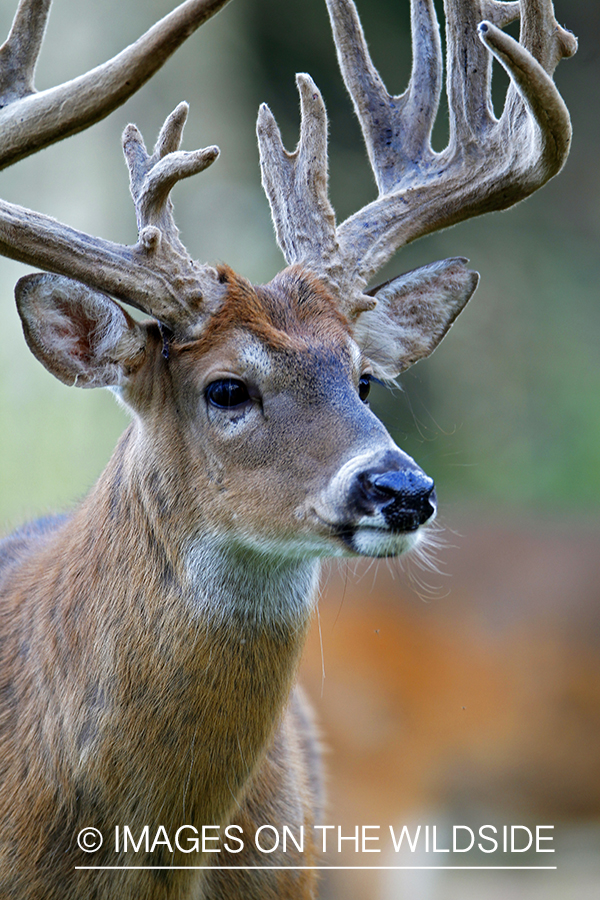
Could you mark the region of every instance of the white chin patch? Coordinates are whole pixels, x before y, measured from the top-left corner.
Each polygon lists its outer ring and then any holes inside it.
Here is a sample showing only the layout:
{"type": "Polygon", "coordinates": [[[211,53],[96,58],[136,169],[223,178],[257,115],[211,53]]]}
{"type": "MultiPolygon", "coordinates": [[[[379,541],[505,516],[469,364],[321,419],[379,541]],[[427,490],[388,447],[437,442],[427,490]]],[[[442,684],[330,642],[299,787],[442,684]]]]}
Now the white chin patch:
{"type": "Polygon", "coordinates": [[[351,539],[351,547],[359,554],[372,557],[386,557],[399,556],[415,548],[421,540],[421,531],[403,534],[389,532],[376,528],[363,527],[356,530],[351,539]]]}

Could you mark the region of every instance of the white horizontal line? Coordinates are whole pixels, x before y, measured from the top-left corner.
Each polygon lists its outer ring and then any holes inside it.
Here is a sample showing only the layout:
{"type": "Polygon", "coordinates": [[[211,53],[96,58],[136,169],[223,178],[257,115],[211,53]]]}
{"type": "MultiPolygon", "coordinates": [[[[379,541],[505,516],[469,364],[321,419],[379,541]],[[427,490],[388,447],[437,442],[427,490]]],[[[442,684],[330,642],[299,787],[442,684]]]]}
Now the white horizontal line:
{"type": "Polygon", "coordinates": [[[260,870],[357,870],[491,870],[497,871],[532,870],[540,871],[545,870],[556,870],[558,866],[275,866],[229,866],[207,865],[205,866],[76,866],[75,870],[187,870],[243,870],[247,871],[260,870]]]}

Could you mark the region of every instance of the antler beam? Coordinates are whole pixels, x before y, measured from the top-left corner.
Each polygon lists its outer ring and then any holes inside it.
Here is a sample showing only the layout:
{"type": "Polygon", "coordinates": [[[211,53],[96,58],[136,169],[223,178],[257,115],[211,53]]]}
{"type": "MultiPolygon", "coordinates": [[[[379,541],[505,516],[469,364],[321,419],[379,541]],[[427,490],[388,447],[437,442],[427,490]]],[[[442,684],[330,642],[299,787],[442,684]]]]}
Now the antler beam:
{"type": "Polygon", "coordinates": [[[52,143],[85,129],[105,117],[138,90],[191,34],[225,5],[229,0],[187,0],[157,23],[135,42],[109,61],[77,78],[48,90],[37,92],[34,86],[34,75],[52,0],[21,0],[9,36],[0,49],[0,168],[4,168],[52,143]]]}

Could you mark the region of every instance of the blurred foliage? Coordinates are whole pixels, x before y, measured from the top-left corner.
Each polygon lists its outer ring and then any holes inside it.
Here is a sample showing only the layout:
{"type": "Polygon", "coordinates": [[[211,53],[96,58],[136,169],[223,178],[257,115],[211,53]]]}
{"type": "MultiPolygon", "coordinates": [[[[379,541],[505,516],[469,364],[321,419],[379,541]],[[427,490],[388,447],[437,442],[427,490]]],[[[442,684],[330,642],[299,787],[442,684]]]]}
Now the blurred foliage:
{"type": "MultiPolygon", "coordinates": [[[[556,0],[557,17],[580,36],[580,53],[559,66],[556,79],[573,116],[575,138],[571,157],[562,175],[525,203],[505,213],[475,220],[407,247],[381,275],[381,280],[439,257],[465,255],[482,275],[481,285],[465,313],[432,358],[419,364],[402,379],[402,392],[376,392],[373,404],[396,438],[436,479],[441,500],[573,511],[594,510],[600,499],[600,394],[598,282],[599,181],[596,170],[600,100],[599,56],[600,6],[593,0],[556,0]]],[[[192,104],[184,144],[188,148],[218,143],[223,153],[217,164],[193,181],[179,185],[173,193],[183,240],[196,258],[226,262],[256,282],[269,280],[282,264],[260,183],[254,121],[259,102],[267,101],[278,118],[288,148],[296,145],[299,115],[294,72],[310,71],[325,96],[330,118],[331,197],[341,220],[375,196],[359,130],[338,72],[323,0],[284,5],[277,0],[235,0],[182,48],[149,85],[101,124],[0,174],[0,196],[50,214],[75,227],[121,242],[135,241],[135,225],[119,138],[126,122],[136,120],[150,144],[168,112],[183,98],[192,104]]],[[[0,288],[3,299],[4,351],[0,360],[0,523],[12,524],[29,515],[71,503],[87,489],[99,473],[127,419],[107,392],[70,390],[52,379],[27,352],[12,299],[12,287],[25,268],[9,261],[0,261],[0,288]]],[[[167,0],[103,0],[55,0],[36,83],[40,89],[75,75],[115,53],[176,4],[167,0]]],[[[358,0],[365,29],[377,65],[391,90],[401,92],[410,73],[409,0],[358,0]]],[[[0,28],[6,34],[13,12],[13,0],[0,0],[0,28]]],[[[447,131],[442,109],[433,142],[440,149],[447,131]]],[[[498,71],[494,100],[499,111],[506,80],[498,71]]]]}

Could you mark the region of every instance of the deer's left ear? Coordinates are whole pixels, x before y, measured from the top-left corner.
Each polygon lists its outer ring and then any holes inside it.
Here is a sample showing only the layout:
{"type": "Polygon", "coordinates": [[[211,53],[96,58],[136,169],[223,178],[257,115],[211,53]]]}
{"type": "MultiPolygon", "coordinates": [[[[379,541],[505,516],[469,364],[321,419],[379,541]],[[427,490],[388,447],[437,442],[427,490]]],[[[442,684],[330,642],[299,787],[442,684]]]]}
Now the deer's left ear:
{"type": "Polygon", "coordinates": [[[400,276],[369,293],[378,301],[374,308],[360,314],[354,327],[355,340],[372,363],[377,374],[386,379],[392,379],[417,361],[432,353],[475,291],[479,278],[479,274],[466,268],[467,259],[454,258],[436,262],[400,276]]]}

